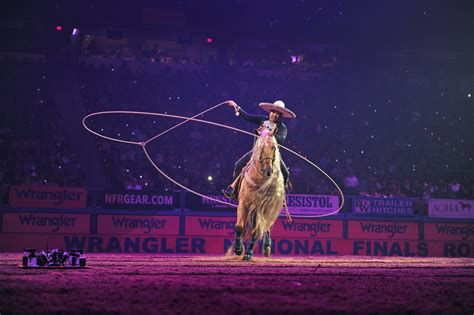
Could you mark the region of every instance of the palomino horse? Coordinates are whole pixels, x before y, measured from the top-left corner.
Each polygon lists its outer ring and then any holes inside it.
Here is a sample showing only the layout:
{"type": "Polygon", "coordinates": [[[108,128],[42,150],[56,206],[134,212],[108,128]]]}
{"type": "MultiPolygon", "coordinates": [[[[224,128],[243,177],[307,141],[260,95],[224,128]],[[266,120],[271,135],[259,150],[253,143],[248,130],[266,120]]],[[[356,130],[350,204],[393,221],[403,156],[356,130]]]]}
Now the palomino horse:
{"type": "Polygon", "coordinates": [[[277,143],[271,132],[264,128],[260,134],[254,145],[252,157],[242,173],[243,178],[241,182],[239,193],[237,215],[237,221],[235,227],[235,240],[233,246],[233,250],[236,255],[241,255],[244,249],[243,239],[251,238],[249,246],[242,260],[249,260],[253,257],[255,243],[264,237],[263,246],[263,252],[265,256],[269,256],[271,243],[270,230],[272,226],[280,214],[285,196],[284,183],[282,174],[280,168],[280,161],[281,157],[277,143]]]}

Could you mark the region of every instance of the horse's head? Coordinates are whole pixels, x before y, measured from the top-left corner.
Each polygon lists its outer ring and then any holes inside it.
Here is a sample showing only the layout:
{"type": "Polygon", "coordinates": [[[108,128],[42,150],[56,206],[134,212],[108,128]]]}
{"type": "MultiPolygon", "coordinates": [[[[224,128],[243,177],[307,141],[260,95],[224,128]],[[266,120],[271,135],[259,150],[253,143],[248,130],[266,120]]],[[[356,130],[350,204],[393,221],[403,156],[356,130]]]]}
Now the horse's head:
{"type": "Polygon", "coordinates": [[[260,135],[255,145],[253,157],[260,174],[265,177],[269,177],[272,175],[275,163],[274,163],[277,158],[278,150],[277,142],[273,136],[273,133],[267,130],[268,129],[263,129],[260,133],[260,135]]]}

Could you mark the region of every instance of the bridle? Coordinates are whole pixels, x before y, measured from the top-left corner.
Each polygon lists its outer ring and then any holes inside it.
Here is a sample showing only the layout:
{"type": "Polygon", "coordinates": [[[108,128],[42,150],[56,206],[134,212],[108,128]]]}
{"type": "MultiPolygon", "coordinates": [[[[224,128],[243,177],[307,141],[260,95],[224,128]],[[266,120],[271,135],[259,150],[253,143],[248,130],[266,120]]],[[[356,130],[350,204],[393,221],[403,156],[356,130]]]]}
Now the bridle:
{"type": "MultiPolygon", "coordinates": [[[[264,178],[266,178],[265,174],[264,173],[265,171],[263,167],[264,165],[263,163],[267,160],[271,161],[270,162],[271,169],[270,174],[274,173],[273,172],[273,164],[275,159],[276,153],[276,148],[274,147],[272,151],[273,151],[273,155],[272,156],[268,156],[262,157],[263,147],[259,155],[258,162],[261,163],[262,163],[262,167],[259,169],[256,164],[255,167],[255,169],[258,175],[259,175],[264,178]]],[[[268,141],[270,140],[265,140],[268,141]]]]}

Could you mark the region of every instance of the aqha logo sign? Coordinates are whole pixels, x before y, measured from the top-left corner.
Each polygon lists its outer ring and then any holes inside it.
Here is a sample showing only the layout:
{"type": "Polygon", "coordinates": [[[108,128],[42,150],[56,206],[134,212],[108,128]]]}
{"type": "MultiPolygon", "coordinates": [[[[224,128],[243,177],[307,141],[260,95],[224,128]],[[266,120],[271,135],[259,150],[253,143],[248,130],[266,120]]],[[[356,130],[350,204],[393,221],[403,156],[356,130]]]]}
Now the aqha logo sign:
{"type": "Polygon", "coordinates": [[[428,212],[430,217],[447,218],[459,218],[474,219],[474,200],[461,200],[439,199],[430,199],[428,205],[428,212]]]}

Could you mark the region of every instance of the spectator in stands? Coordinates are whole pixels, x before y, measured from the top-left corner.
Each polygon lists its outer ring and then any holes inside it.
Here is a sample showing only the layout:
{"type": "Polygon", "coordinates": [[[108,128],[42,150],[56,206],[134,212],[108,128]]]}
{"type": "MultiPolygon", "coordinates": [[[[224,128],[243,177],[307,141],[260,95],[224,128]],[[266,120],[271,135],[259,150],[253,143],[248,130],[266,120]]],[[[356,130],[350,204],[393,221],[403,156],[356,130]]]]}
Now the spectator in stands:
{"type": "Polygon", "coordinates": [[[344,186],[345,188],[344,193],[348,195],[358,195],[358,193],[359,181],[357,177],[354,173],[353,169],[349,167],[347,173],[346,177],[344,179],[344,186]]]}
{"type": "Polygon", "coordinates": [[[139,184],[138,183],[138,182],[136,178],[132,178],[131,182],[126,187],[127,190],[142,190],[142,186],[139,184]]]}

